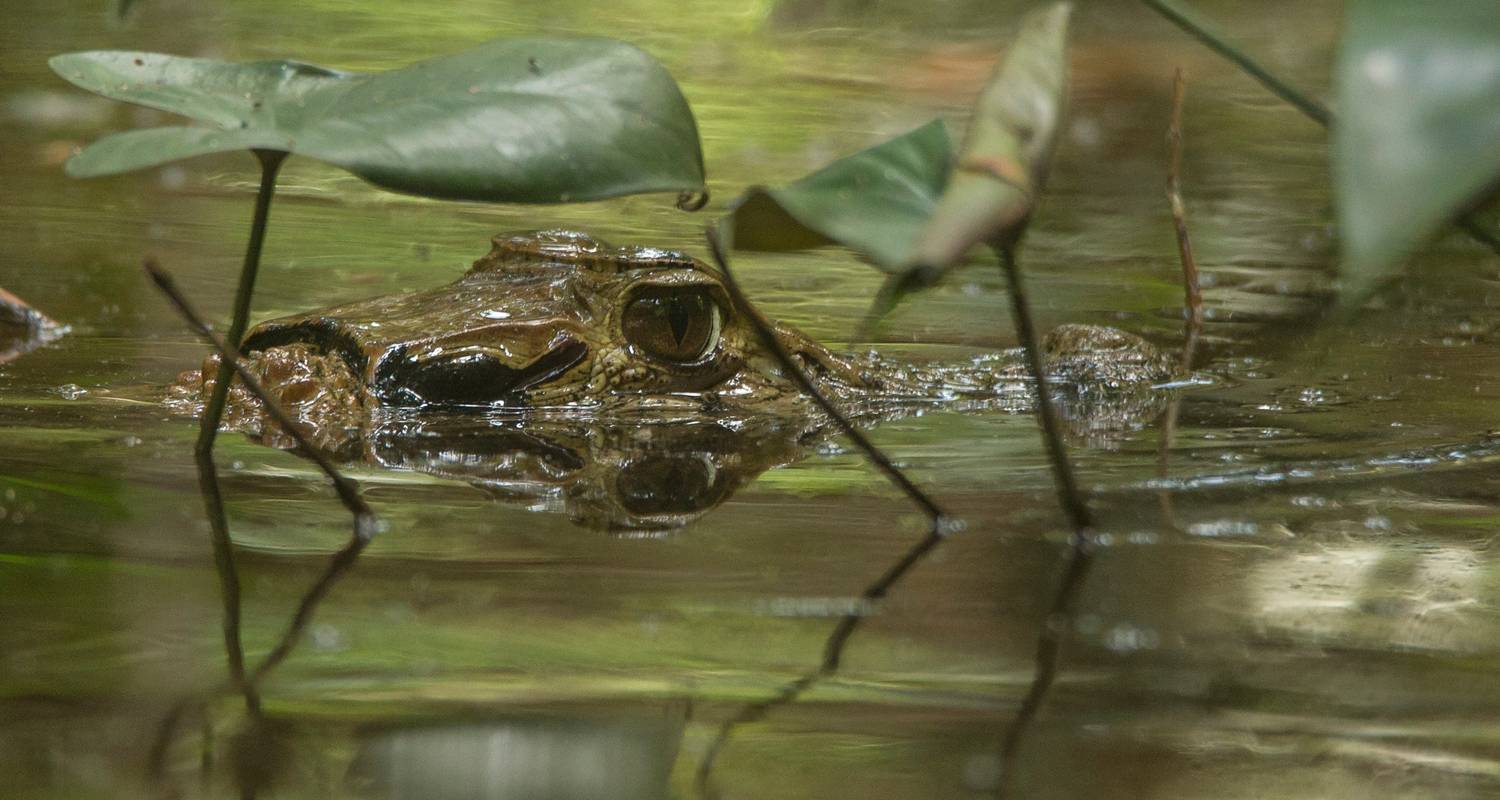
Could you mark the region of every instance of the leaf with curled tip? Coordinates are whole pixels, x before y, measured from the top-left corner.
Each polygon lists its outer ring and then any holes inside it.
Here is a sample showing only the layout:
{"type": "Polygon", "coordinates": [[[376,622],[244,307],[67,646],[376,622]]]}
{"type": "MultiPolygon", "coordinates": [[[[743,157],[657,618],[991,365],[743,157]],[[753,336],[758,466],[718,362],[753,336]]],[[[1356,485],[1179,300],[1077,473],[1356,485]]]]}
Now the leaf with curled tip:
{"type": "Polygon", "coordinates": [[[930,283],[961,260],[974,245],[1010,246],[1020,239],[1044,183],[1057,140],[1066,97],[1067,69],[1066,42],[1071,5],[1060,3],[1027,14],[1013,46],[976,102],[975,113],[950,180],[931,217],[913,247],[904,271],[921,273],[923,282],[930,283]]]}
{"type": "Polygon", "coordinates": [[[675,81],[657,61],[636,47],[610,39],[517,38],[492,41],[462,52],[374,74],[346,73],[291,61],[235,63],[148,53],[99,51],[59,55],[49,62],[58,75],[83,88],[105,96],[189,117],[207,125],[152,128],[109,135],[75,155],[65,166],[76,177],[116,174],[203,154],[249,149],[294,152],[337,166],[384,188],[436,198],[537,203],[595,200],[643,192],[703,192],[704,170],[696,122],[675,81]]]}
{"type": "Polygon", "coordinates": [[[1065,98],[1067,70],[1066,43],[1070,4],[1059,3],[1026,15],[1015,43],[978,100],[973,121],[957,159],[941,120],[840,160],[784,188],[755,188],[745,193],[718,224],[721,237],[737,249],[783,251],[839,244],[853,249],[889,275],[866,320],[865,333],[907,294],[936,282],[976,244],[1009,245],[1019,239],[1045,177],[1058,134],[1065,98]]]}

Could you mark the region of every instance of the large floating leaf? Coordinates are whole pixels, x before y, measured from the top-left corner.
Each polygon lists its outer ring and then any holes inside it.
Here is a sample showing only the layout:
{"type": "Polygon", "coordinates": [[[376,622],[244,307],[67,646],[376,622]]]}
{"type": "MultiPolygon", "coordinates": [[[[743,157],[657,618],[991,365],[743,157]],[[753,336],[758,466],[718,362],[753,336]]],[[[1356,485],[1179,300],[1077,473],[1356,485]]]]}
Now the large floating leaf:
{"type": "Polygon", "coordinates": [[[1350,299],[1360,298],[1448,220],[1494,191],[1500,176],[1500,7],[1492,0],[1450,0],[1423,4],[1406,0],[1353,0],[1347,8],[1344,38],[1337,66],[1339,120],[1334,132],[1334,169],[1350,299]]]}
{"type": "Polygon", "coordinates": [[[907,261],[912,242],[931,214],[944,185],[952,159],[952,144],[943,122],[935,120],[915,130],[839,160],[787,186],[779,188],[753,187],[738,199],[722,225],[728,227],[734,247],[749,250],[778,251],[803,249],[838,243],[860,252],[883,269],[895,270],[907,261]]]}
{"type": "Polygon", "coordinates": [[[935,272],[956,264],[976,244],[1008,245],[1018,240],[1044,183],[1056,141],[1065,100],[1067,76],[1066,45],[1070,5],[1061,3],[1028,13],[1010,51],[979,98],[952,178],[912,251],[909,267],[935,272]]]}
{"type": "Polygon", "coordinates": [[[66,170],[75,177],[114,174],[202,154],[254,148],[292,152],[337,165],[371,182],[395,190],[441,198],[521,202],[561,202],[599,199],[640,192],[701,190],[705,177],[695,121],[675,82],[657,61],[633,46],[609,39],[501,39],[455,54],[376,74],[345,73],[285,60],[239,64],[147,53],[101,51],[61,55],[49,62],[58,74],[79,86],[102,95],[187,116],[213,127],[163,127],[107,136],[70,159],[66,170]]]}

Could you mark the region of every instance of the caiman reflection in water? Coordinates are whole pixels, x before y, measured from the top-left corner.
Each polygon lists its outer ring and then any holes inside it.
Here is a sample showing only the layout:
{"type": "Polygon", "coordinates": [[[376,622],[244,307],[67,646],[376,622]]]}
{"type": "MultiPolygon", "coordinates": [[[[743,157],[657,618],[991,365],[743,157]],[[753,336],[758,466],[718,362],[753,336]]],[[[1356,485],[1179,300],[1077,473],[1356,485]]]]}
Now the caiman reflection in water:
{"type": "MultiPolygon", "coordinates": [[[[455,283],[433,290],[372,299],[262,323],[248,334],[243,347],[249,367],[319,445],[347,459],[462,478],[535,505],[562,507],[583,524],[606,528],[661,529],[684,525],[767,468],[793,461],[834,430],[759,344],[753,327],[711,268],[679,252],[637,247],[613,248],[584,233],[549,231],[494,238],[494,248],[455,283]]],[[[1031,400],[1020,351],[1004,351],[958,365],[910,365],[873,354],[837,355],[791,327],[772,322],[775,335],[824,392],[861,424],[900,417],[936,406],[1027,411],[1031,400]]],[[[1045,344],[1049,374],[1058,381],[1064,409],[1077,436],[1129,427],[1155,415],[1159,398],[1149,387],[1171,376],[1171,361],[1139,337],[1110,328],[1067,324],[1052,331],[1045,344]]],[[[292,445],[261,413],[255,399],[238,384],[231,394],[224,425],[278,447],[292,445]]],[[[216,372],[212,358],[203,370],[184,373],[170,391],[169,404],[196,414],[216,372]]]]}

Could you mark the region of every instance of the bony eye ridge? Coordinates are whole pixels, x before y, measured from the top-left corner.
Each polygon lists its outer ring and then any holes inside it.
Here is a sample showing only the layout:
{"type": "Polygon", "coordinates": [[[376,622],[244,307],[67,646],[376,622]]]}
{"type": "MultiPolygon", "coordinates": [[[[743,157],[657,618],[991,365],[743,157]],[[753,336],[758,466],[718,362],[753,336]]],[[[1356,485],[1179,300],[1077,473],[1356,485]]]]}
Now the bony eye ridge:
{"type": "Polygon", "coordinates": [[[722,313],[717,302],[702,288],[644,289],[627,303],[623,317],[624,336],[629,343],[651,357],[682,364],[698,361],[710,353],[717,346],[721,327],[722,313]]]}

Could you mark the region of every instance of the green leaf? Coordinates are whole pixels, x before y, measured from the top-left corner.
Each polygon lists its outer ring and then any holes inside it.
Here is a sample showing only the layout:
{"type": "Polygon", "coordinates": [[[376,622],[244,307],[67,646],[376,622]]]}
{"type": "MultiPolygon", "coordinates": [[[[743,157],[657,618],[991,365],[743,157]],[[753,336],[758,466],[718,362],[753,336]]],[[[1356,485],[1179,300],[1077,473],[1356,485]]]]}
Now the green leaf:
{"type": "Polygon", "coordinates": [[[499,39],[463,52],[376,74],[344,73],[286,60],[238,64],[147,53],[100,51],[62,55],[49,62],[59,76],[101,95],[190,117],[212,127],[167,127],[109,135],[70,159],[66,171],[80,177],[120,173],[201,154],[256,148],[293,152],[338,166],[388,189],[440,198],[539,203],[591,200],[652,191],[702,191],[705,174],[695,120],[676,83],[659,63],[632,45],[608,39],[499,39]]]}
{"type": "Polygon", "coordinates": [[[1024,19],[1014,44],[980,97],[953,175],[928,224],[923,229],[911,253],[908,269],[942,270],[958,263],[975,244],[1008,245],[1018,240],[1032,211],[1035,197],[1041,192],[1056,143],[1066,96],[1067,70],[1066,40],[1071,6],[1065,2],[1031,12],[1024,19]]]}
{"type": "Polygon", "coordinates": [[[850,247],[890,272],[905,262],[917,233],[928,219],[943,188],[952,158],[952,144],[943,122],[937,119],[915,130],[839,160],[783,188],[752,187],[736,201],[720,225],[736,249],[775,251],[803,249],[838,243],[850,247]]]}
{"type": "Polygon", "coordinates": [[[1492,0],[1447,0],[1437,3],[1415,3],[1404,0],[1353,0],[1347,8],[1345,32],[1336,69],[1339,116],[1333,143],[1335,183],[1344,252],[1345,297],[1357,302],[1449,220],[1493,194],[1500,179],[1500,10],[1492,0]]]}

